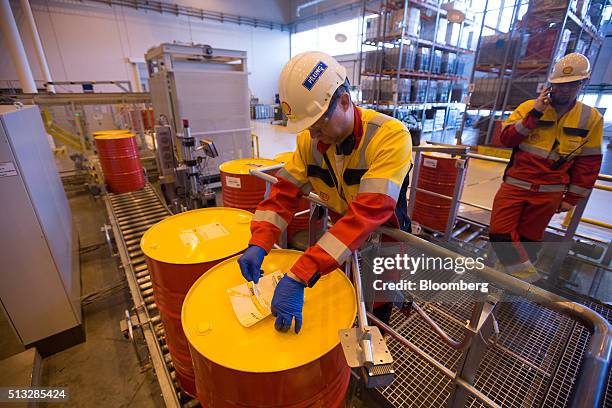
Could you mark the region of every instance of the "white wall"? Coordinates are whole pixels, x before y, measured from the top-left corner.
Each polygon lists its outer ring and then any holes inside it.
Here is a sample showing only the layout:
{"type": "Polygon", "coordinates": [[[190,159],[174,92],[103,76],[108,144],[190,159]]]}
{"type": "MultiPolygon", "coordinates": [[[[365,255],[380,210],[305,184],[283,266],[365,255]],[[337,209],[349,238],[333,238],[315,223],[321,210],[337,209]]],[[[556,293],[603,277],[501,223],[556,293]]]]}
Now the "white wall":
{"type": "MultiPolygon", "coordinates": [[[[65,1],[32,1],[32,7],[54,81],[117,80],[135,80],[128,58],[142,58],[147,49],[163,42],[181,41],[208,44],[214,47],[247,51],[250,90],[263,102],[272,103],[277,89],[278,77],[283,66],[289,59],[289,33],[284,31],[247,27],[228,23],[223,24],[185,17],[141,11],[122,7],[110,7],[102,4],[80,3],[65,1]]],[[[43,80],[33,49],[31,40],[24,25],[23,14],[18,3],[12,3],[13,9],[35,79],[43,80]]],[[[16,80],[17,76],[8,54],[4,39],[0,36],[0,80],[16,80]]],[[[219,1],[210,2],[190,0],[182,0],[182,4],[205,8],[206,3],[223,3],[219,1]]],[[[223,0],[233,7],[225,11],[238,14],[237,0],[223,0]]],[[[256,5],[275,6],[277,0],[256,0],[256,5]]],[[[280,9],[273,16],[281,19],[284,11],[280,9]]]]}

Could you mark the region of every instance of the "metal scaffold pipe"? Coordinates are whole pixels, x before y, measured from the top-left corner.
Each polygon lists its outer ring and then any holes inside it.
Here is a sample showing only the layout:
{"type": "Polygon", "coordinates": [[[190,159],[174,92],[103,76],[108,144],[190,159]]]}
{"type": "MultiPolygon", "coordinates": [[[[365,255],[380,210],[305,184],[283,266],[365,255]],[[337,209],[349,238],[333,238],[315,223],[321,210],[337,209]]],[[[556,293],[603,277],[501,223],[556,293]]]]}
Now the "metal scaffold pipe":
{"type": "Polygon", "coordinates": [[[6,45],[9,50],[16,71],[18,76],[23,93],[37,93],[36,86],[19,33],[9,1],[10,0],[0,0],[0,29],[5,39],[6,45]]]}
{"type": "Polygon", "coordinates": [[[28,28],[30,32],[33,42],[40,68],[44,78],[47,91],[50,93],[55,93],[55,86],[49,83],[53,82],[47,61],[32,11],[29,0],[21,0],[20,3],[26,19],[28,28]]]}

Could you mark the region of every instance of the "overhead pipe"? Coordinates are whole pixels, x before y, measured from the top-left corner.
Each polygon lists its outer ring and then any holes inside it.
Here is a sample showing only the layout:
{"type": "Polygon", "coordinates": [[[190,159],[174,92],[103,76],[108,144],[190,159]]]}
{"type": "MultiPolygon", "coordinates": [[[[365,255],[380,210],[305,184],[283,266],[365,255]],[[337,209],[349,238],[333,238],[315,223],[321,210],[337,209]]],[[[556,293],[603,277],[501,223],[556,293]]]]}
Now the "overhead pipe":
{"type": "Polygon", "coordinates": [[[53,82],[40,37],[32,11],[29,0],[20,0],[21,7],[24,13],[29,30],[33,41],[34,47],[41,71],[44,77],[46,89],[50,93],[55,93],[55,87],[51,83],[53,82]]]}
{"type": "Polygon", "coordinates": [[[4,37],[20,82],[22,92],[30,94],[37,93],[37,89],[27,57],[19,33],[9,1],[10,0],[0,0],[0,29],[4,37]]]}

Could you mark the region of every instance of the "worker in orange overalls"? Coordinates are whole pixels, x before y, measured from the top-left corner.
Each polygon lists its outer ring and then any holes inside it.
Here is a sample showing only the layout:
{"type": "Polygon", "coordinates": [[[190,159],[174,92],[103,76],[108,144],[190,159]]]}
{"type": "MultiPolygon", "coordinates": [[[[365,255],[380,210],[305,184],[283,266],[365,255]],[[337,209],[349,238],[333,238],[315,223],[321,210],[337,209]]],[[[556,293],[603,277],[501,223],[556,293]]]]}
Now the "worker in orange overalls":
{"type": "Polygon", "coordinates": [[[284,66],[279,83],[281,105],[288,119],[287,127],[290,132],[297,133],[297,148],[292,157],[276,175],[278,181],[271,189],[269,198],[259,204],[252,220],[250,246],[238,260],[243,275],[249,281],[258,282],[264,257],[270,250],[297,210],[300,197],[313,191],[325,202],[331,211],[341,216],[313,247],[308,248],[277,285],[272,302],[272,312],[276,317],[275,326],[277,330],[288,331],[295,319],[295,333],[299,332],[302,324],[302,311],[305,288],[314,286],[320,277],[336,269],[348,259],[352,252],[359,248],[377,227],[387,222],[406,231],[411,227],[407,212],[406,193],[412,150],[410,134],[400,121],[372,110],[359,108],[351,102],[345,68],[329,55],[319,52],[305,52],[294,57],[284,66]]]}
{"type": "Polygon", "coordinates": [[[501,142],[514,150],[504,174],[503,182],[494,199],[490,225],[490,241],[505,272],[531,283],[542,279],[532,263],[537,259],[538,245],[551,218],[557,212],[564,212],[573,208],[580,199],[588,196],[597,178],[602,160],[603,117],[597,110],[577,101],[577,97],[590,75],[590,63],[583,54],[571,53],[560,59],[555,65],[549,79],[551,86],[541,92],[537,99],[524,102],[504,122],[501,134],[501,142]]]}

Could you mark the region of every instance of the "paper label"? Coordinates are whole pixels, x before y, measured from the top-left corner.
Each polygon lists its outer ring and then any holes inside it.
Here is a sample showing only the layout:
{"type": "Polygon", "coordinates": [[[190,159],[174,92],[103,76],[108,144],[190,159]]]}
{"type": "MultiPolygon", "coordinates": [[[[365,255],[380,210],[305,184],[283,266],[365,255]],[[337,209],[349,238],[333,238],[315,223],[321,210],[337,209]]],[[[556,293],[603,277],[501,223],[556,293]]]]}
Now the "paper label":
{"type": "Polygon", "coordinates": [[[241,188],[241,182],[240,178],[232,177],[228,176],[225,178],[226,184],[228,187],[237,188],[241,188]]]}
{"type": "Polygon", "coordinates": [[[17,176],[17,172],[13,162],[3,162],[1,163],[0,164],[0,177],[4,177],[17,176]]]}
{"type": "Polygon", "coordinates": [[[197,236],[194,232],[190,231],[184,231],[179,234],[179,237],[183,244],[187,246],[196,247],[199,242],[199,240],[197,236]]]}
{"type": "Polygon", "coordinates": [[[248,327],[252,326],[262,320],[271,315],[271,303],[275,288],[284,274],[280,271],[276,271],[265,275],[260,279],[258,284],[252,284],[256,290],[252,290],[247,283],[236,286],[227,290],[227,292],[235,314],[241,325],[248,327]]]}
{"type": "Polygon", "coordinates": [[[437,168],[437,160],[434,159],[424,158],[424,163],[422,164],[426,167],[433,168],[437,168]]]}
{"type": "Polygon", "coordinates": [[[196,232],[206,240],[209,240],[227,236],[229,235],[229,231],[219,222],[214,222],[216,223],[207,224],[196,227],[196,232]]]}

